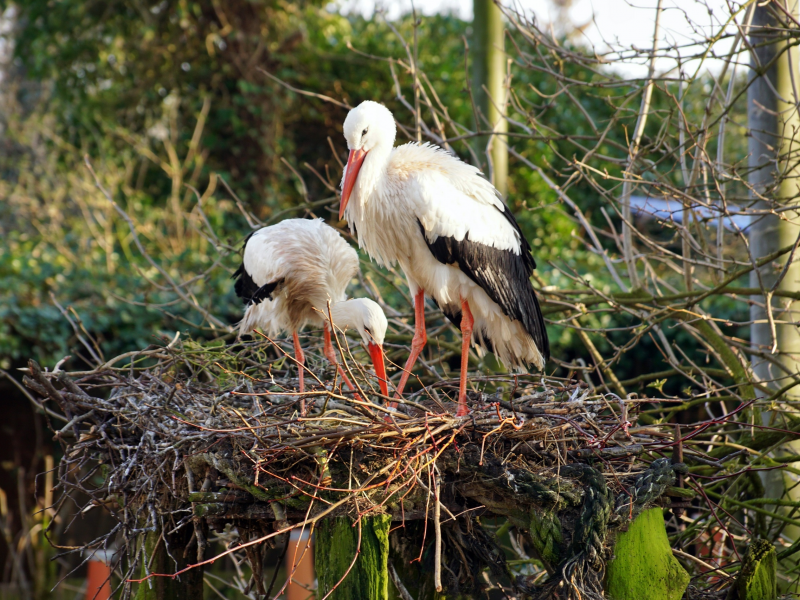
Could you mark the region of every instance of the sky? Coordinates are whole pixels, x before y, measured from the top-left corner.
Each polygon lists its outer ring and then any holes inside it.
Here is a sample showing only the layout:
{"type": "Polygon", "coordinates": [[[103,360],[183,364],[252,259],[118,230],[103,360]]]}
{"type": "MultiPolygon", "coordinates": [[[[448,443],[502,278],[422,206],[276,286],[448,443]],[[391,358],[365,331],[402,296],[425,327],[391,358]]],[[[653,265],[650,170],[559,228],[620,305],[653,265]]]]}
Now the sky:
{"type": "MultiPolygon", "coordinates": [[[[576,39],[602,53],[610,49],[652,48],[657,0],[574,0],[566,15],[573,24],[586,27],[576,39]]],[[[662,0],[660,47],[664,47],[684,44],[718,32],[730,14],[729,4],[738,9],[742,0],[662,0]]],[[[371,17],[376,8],[383,8],[390,19],[411,10],[411,0],[342,0],[342,9],[347,12],[355,11],[371,17]]],[[[535,16],[540,25],[559,22],[559,11],[553,0],[503,0],[505,5],[535,16]]],[[[451,12],[466,20],[472,19],[472,0],[417,0],[417,9],[424,14],[451,12]]],[[[661,74],[671,71],[676,74],[676,60],[664,58],[659,60],[656,68],[661,74]]],[[[646,74],[647,66],[628,65],[622,69],[632,75],[640,76],[646,74]]],[[[721,56],[729,51],[731,41],[721,41],[715,45],[714,51],[721,56]]],[[[715,71],[722,67],[722,61],[711,59],[701,67],[715,71]]],[[[689,73],[698,66],[696,61],[683,69],[689,73]]],[[[738,19],[743,22],[743,12],[738,19]]],[[[729,25],[728,31],[736,31],[729,25]]]]}

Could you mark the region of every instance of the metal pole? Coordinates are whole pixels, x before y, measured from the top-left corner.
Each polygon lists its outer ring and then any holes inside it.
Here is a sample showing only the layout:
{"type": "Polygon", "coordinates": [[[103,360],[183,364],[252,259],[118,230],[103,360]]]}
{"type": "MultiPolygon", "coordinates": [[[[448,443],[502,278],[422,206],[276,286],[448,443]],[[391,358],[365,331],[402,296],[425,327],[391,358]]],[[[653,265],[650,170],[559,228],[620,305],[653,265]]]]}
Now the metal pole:
{"type": "MultiPolygon", "coordinates": [[[[493,0],[474,0],[473,36],[472,47],[472,82],[473,96],[479,111],[479,123],[476,123],[476,129],[485,131],[490,130],[500,134],[508,132],[508,125],[505,119],[506,91],[505,87],[506,65],[506,55],[504,51],[504,26],[502,13],[493,0]]],[[[483,137],[477,138],[476,152],[480,156],[485,155],[489,164],[488,173],[494,185],[505,198],[507,191],[508,157],[507,140],[505,136],[494,135],[489,138],[483,137]]]]}

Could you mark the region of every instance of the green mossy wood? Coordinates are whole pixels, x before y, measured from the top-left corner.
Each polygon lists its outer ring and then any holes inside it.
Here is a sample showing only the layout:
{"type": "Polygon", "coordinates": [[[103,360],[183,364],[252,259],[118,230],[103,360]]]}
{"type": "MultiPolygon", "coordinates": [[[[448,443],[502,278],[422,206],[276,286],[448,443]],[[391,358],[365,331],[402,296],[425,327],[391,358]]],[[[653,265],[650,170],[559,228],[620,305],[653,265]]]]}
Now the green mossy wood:
{"type": "MultiPolygon", "coordinates": [[[[146,581],[139,584],[135,600],[197,600],[203,598],[203,567],[198,567],[188,571],[177,578],[165,577],[153,577],[146,581]]],[[[191,561],[184,559],[184,550],[189,541],[189,537],[181,532],[169,536],[170,546],[172,557],[165,551],[164,539],[159,533],[149,532],[145,541],[145,549],[147,568],[142,565],[142,577],[155,573],[162,574],[173,573],[186,567],[191,561]],[[178,561],[177,567],[174,560],[178,561]]],[[[192,528],[184,528],[187,532],[192,528]]]]}
{"type": "Polygon", "coordinates": [[[390,583],[387,564],[389,551],[389,534],[391,518],[388,514],[361,518],[361,542],[359,551],[359,527],[348,516],[321,520],[316,529],[314,552],[315,564],[318,583],[318,597],[322,597],[333,590],[328,600],[350,600],[356,598],[366,600],[387,600],[390,583]],[[358,549],[358,558],[352,563],[358,549]]]}
{"type": "Polygon", "coordinates": [[[777,598],[777,555],[774,547],[768,540],[755,540],[748,548],[742,562],[742,567],[728,595],[726,600],[773,600],[777,598]]]}
{"type": "Polygon", "coordinates": [[[614,553],[614,559],[609,563],[607,571],[606,590],[607,597],[612,600],[680,600],[691,578],[673,555],[668,540],[661,508],[652,508],[641,513],[631,524],[626,532],[620,533],[617,537],[614,553]]]}

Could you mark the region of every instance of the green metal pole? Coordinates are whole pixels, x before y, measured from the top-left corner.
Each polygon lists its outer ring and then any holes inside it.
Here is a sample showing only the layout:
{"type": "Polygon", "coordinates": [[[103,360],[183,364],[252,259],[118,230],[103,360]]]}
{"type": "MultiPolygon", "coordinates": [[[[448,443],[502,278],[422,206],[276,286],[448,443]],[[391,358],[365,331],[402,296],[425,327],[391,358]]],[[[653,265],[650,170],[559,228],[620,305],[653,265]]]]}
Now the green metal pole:
{"type": "MultiPolygon", "coordinates": [[[[472,87],[473,95],[479,114],[476,129],[484,131],[490,130],[500,134],[508,132],[507,122],[504,118],[506,94],[505,86],[506,66],[506,55],[504,51],[504,26],[502,13],[493,0],[474,0],[473,38],[472,43],[472,87]]],[[[475,150],[481,161],[485,155],[489,164],[488,172],[494,185],[505,198],[507,191],[508,160],[507,137],[495,135],[490,137],[477,137],[475,150]]]]}

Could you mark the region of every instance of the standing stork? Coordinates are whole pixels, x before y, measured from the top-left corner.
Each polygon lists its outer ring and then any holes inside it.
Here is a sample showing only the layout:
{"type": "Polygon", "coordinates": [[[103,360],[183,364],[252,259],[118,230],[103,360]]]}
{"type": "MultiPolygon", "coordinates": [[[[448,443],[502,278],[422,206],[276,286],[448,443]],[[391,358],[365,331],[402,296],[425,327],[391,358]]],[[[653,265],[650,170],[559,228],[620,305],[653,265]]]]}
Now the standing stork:
{"type": "MultiPolygon", "coordinates": [[[[359,270],[357,253],[338,232],[318,219],[287,219],[277,224],[255,231],[245,241],[242,264],[234,274],[236,293],[247,306],[239,330],[239,336],[258,328],[272,338],[290,330],[293,336],[295,359],[298,364],[300,393],[304,391],[304,354],[300,345],[297,332],[307,324],[322,325],[324,330],[324,354],[331,364],[336,365],[343,380],[351,390],[355,388],[336,359],[331,340],[328,306],[330,301],[330,317],[335,325],[343,328],[352,327],[358,331],[369,351],[382,393],[388,395],[382,345],[388,324],[384,312],[376,302],[366,298],[346,299],[345,288],[359,270]]],[[[301,412],[305,414],[305,400],[301,404],[301,412]]]]}
{"type": "Polygon", "coordinates": [[[382,266],[398,264],[406,276],[415,306],[415,330],[410,354],[396,392],[399,398],[412,369],[427,340],[424,315],[424,299],[426,291],[463,334],[458,416],[466,415],[466,381],[470,341],[491,351],[506,365],[522,369],[531,364],[541,370],[549,356],[549,344],[542,314],[530,278],[535,266],[529,246],[516,221],[489,181],[475,168],[433,145],[410,143],[394,149],[396,130],[393,114],[381,104],[367,100],[349,112],[343,129],[350,153],[343,177],[339,217],[346,217],[361,246],[382,266]]]}

